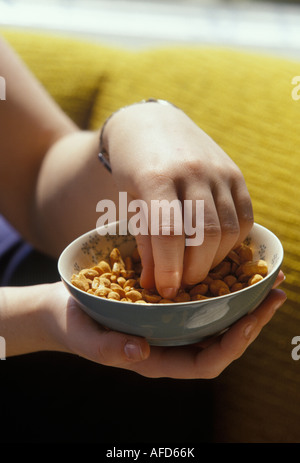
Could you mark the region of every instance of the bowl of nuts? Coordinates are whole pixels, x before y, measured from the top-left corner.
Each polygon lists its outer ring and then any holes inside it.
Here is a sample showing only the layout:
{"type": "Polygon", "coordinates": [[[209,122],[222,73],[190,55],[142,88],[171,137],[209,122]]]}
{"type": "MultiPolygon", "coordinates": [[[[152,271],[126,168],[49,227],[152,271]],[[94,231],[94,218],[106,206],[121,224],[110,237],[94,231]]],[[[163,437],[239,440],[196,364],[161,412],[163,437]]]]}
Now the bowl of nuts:
{"type": "Polygon", "coordinates": [[[111,223],[99,229],[95,229],[77,238],[65,248],[58,261],[58,269],[62,280],[70,294],[87,314],[100,324],[114,330],[140,336],[146,338],[150,345],[169,346],[193,344],[224,331],[240,318],[255,309],[263,300],[271,289],[277,277],[283,258],[283,248],[278,238],[269,230],[258,224],[254,224],[246,240],[234,250],[230,251],[224,260],[209,272],[205,279],[190,287],[181,288],[173,300],[163,299],[156,290],[146,290],[140,286],[141,263],[137,250],[135,236],[128,234],[118,234],[118,223],[111,223]]]}

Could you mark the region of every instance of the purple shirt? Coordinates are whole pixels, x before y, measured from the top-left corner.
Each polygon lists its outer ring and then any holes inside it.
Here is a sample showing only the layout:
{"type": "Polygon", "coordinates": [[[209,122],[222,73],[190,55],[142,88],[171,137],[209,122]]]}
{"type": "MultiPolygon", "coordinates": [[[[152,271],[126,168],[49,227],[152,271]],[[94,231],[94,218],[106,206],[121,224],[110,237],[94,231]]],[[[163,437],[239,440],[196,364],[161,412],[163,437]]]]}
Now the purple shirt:
{"type": "Polygon", "coordinates": [[[24,242],[21,236],[7,221],[4,217],[0,215],[0,262],[2,277],[0,280],[0,286],[4,286],[9,284],[9,281],[14,272],[25,257],[31,252],[32,248],[28,243],[24,242]],[[5,263],[6,268],[1,268],[4,264],[4,258],[9,251],[13,251],[11,257],[8,262],[5,263]]]}

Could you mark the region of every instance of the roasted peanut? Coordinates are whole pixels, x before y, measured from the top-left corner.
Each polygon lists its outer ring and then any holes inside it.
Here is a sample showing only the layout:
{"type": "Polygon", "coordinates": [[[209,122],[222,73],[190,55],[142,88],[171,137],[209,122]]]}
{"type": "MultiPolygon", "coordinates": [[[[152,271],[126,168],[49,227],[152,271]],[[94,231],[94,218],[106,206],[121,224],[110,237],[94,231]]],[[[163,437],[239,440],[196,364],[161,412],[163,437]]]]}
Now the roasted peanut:
{"type": "Polygon", "coordinates": [[[122,277],[118,277],[117,279],[117,283],[122,287],[124,287],[125,283],[126,283],[126,279],[125,278],[121,276],[122,277]]]}
{"type": "Polygon", "coordinates": [[[224,281],[228,286],[229,288],[233,287],[231,286],[237,282],[237,278],[233,275],[231,274],[229,275],[228,275],[224,277],[224,281]]]}
{"type": "Polygon", "coordinates": [[[159,294],[153,291],[147,290],[148,289],[143,289],[142,292],[142,296],[145,301],[152,303],[158,303],[162,298],[159,294]]]}
{"type": "Polygon", "coordinates": [[[209,287],[210,291],[214,296],[218,296],[231,293],[230,292],[230,290],[227,284],[222,280],[214,280],[210,285],[209,287]]]}
{"type": "Polygon", "coordinates": [[[228,253],[227,258],[229,259],[233,262],[238,265],[240,265],[241,262],[240,259],[239,255],[233,250],[232,250],[228,253]]]}
{"type": "Polygon", "coordinates": [[[132,278],[135,276],[135,271],[133,270],[128,270],[124,268],[120,270],[120,274],[123,278],[127,279],[132,278]]]}
{"type": "Polygon", "coordinates": [[[89,269],[84,269],[79,272],[80,275],[84,275],[87,279],[93,280],[94,278],[99,276],[99,274],[97,270],[89,269]]]}
{"type": "Polygon", "coordinates": [[[104,286],[109,287],[111,286],[111,280],[108,278],[101,276],[99,278],[99,284],[104,286]]]}
{"type": "Polygon", "coordinates": [[[246,283],[248,281],[249,277],[250,276],[243,273],[241,273],[238,277],[238,282],[246,283]]]}
{"type": "Polygon", "coordinates": [[[142,295],[139,291],[133,290],[129,290],[131,291],[126,292],[126,298],[133,302],[137,302],[135,301],[142,299],[142,295]]]}
{"type": "Polygon", "coordinates": [[[197,294],[204,295],[207,293],[208,289],[208,284],[202,283],[200,283],[192,288],[189,292],[190,295],[193,296],[197,294]]]}
{"type": "Polygon", "coordinates": [[[107,261],[102,260],[96,266],[92,267],[100,273],[98,274],[111,273],[111,268],[107,261]]]}
{"type": "Polygon", "coordinates": [[[120,296],[117,292],[113,291],[110,291],[107,296],[108,300],[109,299],[119,300],[118,301],[122,298],[120,296]]]}
{"type": "Polygon", "coordinates": [[[208,274],[205,278],[205,279],[202,280],[201,284],[204,284],[209,285],[213,280],[208,274]]]}
{"type": "Polygon", "coordinates": [[[258,274],[264,276],[266,276],[268,272],[268,268],[267,263],[263,260],[259,260],[255,261],[252,261],[246,262],[241,265],[242,272],[244,275],[251,276],[258,274]]]}
{"type": "Polygon", "coordinates": [[[231,267],[231,265],[229,261],[223,261],[215,267],[212,271],[211,273],[220,275],[221,277],[222,278],[223,278],[230,273],[231,267]]]}
{"type": "Polygon", "coordinates": [[[176,296],[175,295],[174,302],[187,302],[191,300],[191,298],[190,294],[182,290],[181,292],[180,290],[176,296]]]}
{"type": "Polygon", "coordinates": [[[107,272],[100,275],[101,278],[108,278],[106,279],[111,280],[112,273],[111,272],[107,272]]]}
{"type": "Polygon", "coordinates": [[[80,289],[84,291],[88,291],[90,288],[90,284],[86,277],[82,274],[77,274],[79,275],[74,274],[71,278],[71,283],[79,289],[80,289]]]}
{"type": "Polygon", "coordinates": [[[248,281],[248,285],[250,286],[262,280],[263,280],[263,276],[259,274],[254,274],[256,275],[251,276],[249,280],[248,281]]]}
{"type": "Polygon", "coordinates": [[[116,277],[120,276],[121,272],[121,270],[124,270],[124,266],[119,262],[115,262],[112,267],[112,274],[118,276],[116,277]]]}
{"type": "Polygon", "coordinates": [[[127,297],[125,296],[125,292],[124,290],[119,284],[115,283],[111,283],[110,289],[113,291],[118,293],[120,297],[121,298],[127,297]]]}
{"type": "Polygon", "coordinates": [[[230,289],[232,291],[230,292],[235,292],[240,290],[244,288],[245,287],[245,283],[239,282],[237,282],[233,284],[230,289]]]}
{"type": "Polygon", "coordinates": [[[109,288],[105,286],[100,286],[95,290],[94,294],[97,296],[102,297],[107,297],[110,292],[111,292],[110,288],[109,288]]]}
{"type": "Polygon", "coordinates": [[[110,256],[110,262],[112,267],[114,263],[119,262],[123,267],[124,269],[125,265],[124,262],[121,256],[121,254],[118,248],[115,248],[111,251],[110,256]]]}
{"type": "Polygon", "coordinates": [[[100,280],[97,276],[92,282],[91,287],[92,290],[96,290],[99,286],[100,284],[100,280]]]}
{"type": "Polygon", "coordinates": [[[126,280],[123,287],[125,288],[123,289],[130,288],[134,288],[132,287],[136,286],[137,282],[138,281],[132,278],[127,280],[126,280]]]}
{"type": "Polygon", "coordinates": [[[252,251],[250,247],[243,243],[242,242],[235,250],[235,251],[238,255],[241,263],[254,260],[253,259],[253,255],[252,251]]]}
{"type": "Polygon", "coordinates": [[[97,296],[117,301],[144,304],[162,304],[204,300],[235,292],[261,281],[268,273],[267,263],[261,259],[253,262],[253,254],[251,248],[243,243],[235,249],[229,252],[225,259],[211,270],[205,279],[195,285],[182,286],[173,300],[161,298],[155,288],[152,290],[140,288],[141,261],[136,247],[131,256],[127,256],[123,259],[118,248],[112,250],[109,257],[109,262],[103,260],[91,268],[83,269],[77,274],[73,274],[71,282],[80,289],[97,296]]]}

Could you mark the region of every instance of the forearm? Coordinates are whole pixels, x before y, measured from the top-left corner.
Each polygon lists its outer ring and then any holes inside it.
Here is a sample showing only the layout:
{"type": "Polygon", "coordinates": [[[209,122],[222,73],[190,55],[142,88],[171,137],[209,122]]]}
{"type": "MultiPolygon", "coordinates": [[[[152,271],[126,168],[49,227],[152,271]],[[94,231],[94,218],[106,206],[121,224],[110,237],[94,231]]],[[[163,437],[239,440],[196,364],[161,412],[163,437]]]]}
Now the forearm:
{"type": "Polygon", "coordinates": [[[6,287],[0,288],[0,335],[5,339],[6,347],[6,357],[44,350],[50,350],[55,348],[54,344],[45,328],[48,325],[47,320],[47,312],[44,310],[46,306],[45,300],[48,285],[41,285],[37,286],[32,286],[16,288],[14,287],[6,287]]]}
{"type": "Polygon", "coordinates": [[[111,178],[102,167],[97,158],[99,146],[99,133],[94,133],[81,131],[53,100],[9,46],[0,37],[0,75],[4,75],[7,85],[7,98],[0,106],[0,211],[25,239],[41,250],[56,256],[68,242],[83,231],[96,226],[96,203],[102,196],[111,197],[111,178]]]}
{"type": "Polygon", "coordinates": [[[32,233],[36,246],[53,256],[57,256],[68,243],[76,237],[90,229],[95,228],[97,219],[96,205],[100,199],[114,199],[117,205],[117,191],[112,177],[99,161],[98,157],[99,147],[99,132],[78,131],[62,138],[51,147],[44,159],[39,172],[34,194],[34,211],[32,223],[32,233]]]}

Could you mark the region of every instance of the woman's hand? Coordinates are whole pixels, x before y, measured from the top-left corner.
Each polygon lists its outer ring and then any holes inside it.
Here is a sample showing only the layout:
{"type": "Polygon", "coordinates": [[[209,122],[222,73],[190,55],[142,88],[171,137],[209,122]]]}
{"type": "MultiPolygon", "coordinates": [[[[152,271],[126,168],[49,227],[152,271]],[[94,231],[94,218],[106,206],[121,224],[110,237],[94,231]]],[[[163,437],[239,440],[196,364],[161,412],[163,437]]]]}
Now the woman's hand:
{"type": "MultiPolygon", "coordinates": [[[[93,320],[81,310],[73,298],[71,298],[62,283],[48,285],[42,285],[44,305],[39,315],[43,321],[43,328],[39,330],[39,335],[46,341],[46,348],[75,354],[101,364],[131,370],[147,377],[164,377],[188,379],[212,378],[219,375],[229,364],[241,356],[258,335],[262,329],[271,319],[275,312],[284,302],[286,298],[284,293],[278,289],[273,289],[263,303],[252,313],[242,318],[223,334],[201,343],[189,346],[175,347],[163,347],[149,346],[145,339],[105,329],[93,320]]],[[[283,281],[284,277],[281,271],[273,288],[283,281]]],[[[39,349],[44,350],[42,344],[39,349]]]]}
{"type": "Polygon", "coordinates": [[[143,266],[141,281],[146,288],[156,287],[162,296],[168,298],[174,297],[181,284],[194,284],[204,279],[211,267],[220,262],[232,248],[243,240],[253,225],[253,217],[251,201],[243,176],[238,168],[222,149],[187,116],[180,110],[170,105],[165,106],[155,103],[133,105],[115,114],[108,123],[104,132],[104,144],[110,156],[113,175],[119,190],[127,192],[131,198],[145,201],[149,212],[148,223],[151,230],[151,200],[167,200],[169,205],[173,200],[180,200],[182,207],[186,199],[193,203],[192,223],[199,233],[203,223],[198,224],[195,209],[196,200],[204,200],[204,240],[201,245],[185,247],[184,224],[181,223],[183,232],[179,235],[174,233],[178,224],[167,216],[162,219],[158,234],[138,235],[137,240],[143,266]]]}

